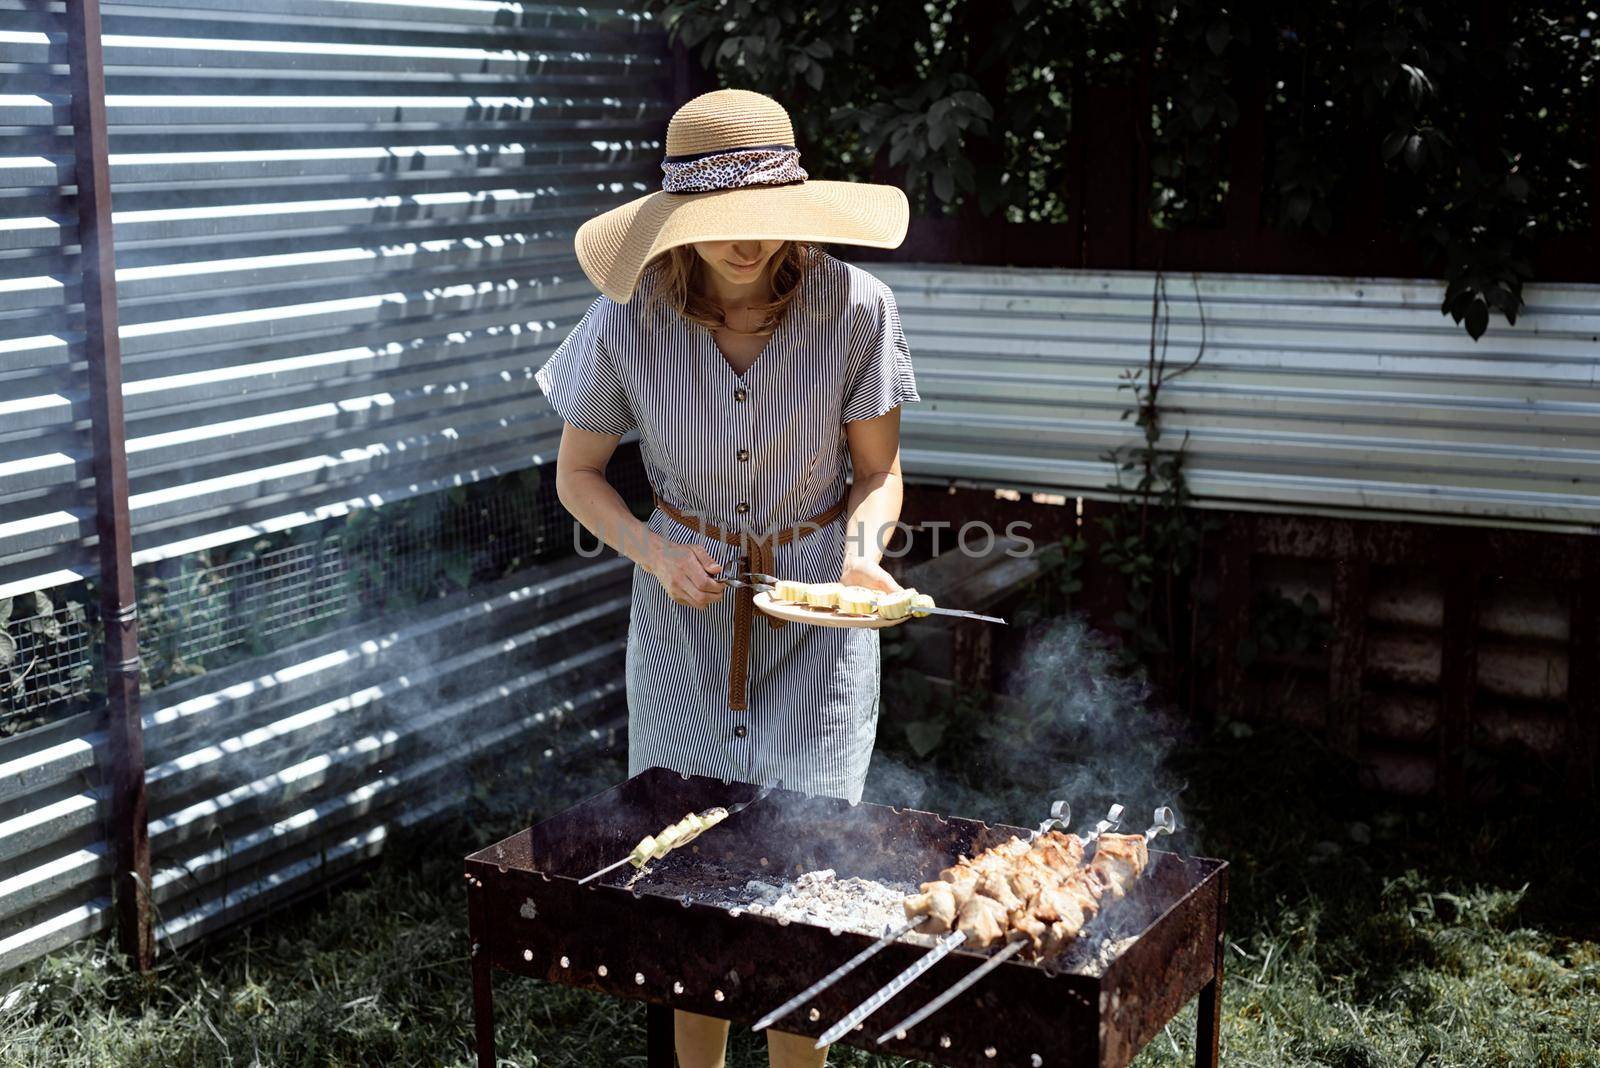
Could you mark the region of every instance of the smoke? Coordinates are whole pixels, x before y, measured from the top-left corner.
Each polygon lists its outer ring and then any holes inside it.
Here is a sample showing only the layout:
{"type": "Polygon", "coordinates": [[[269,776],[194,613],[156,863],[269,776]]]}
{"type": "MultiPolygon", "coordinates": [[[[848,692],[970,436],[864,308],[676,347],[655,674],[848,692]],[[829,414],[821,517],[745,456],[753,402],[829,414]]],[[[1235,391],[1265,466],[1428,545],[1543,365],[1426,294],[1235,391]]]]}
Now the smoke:
{"type": "Polygon", "coordinates": [[[1173,804],[1183,826],[1182,785],[1167,763],[1183,732],[1181,723],[1155,705],[1145,677],[1118,671],[1114,645],[1080,619],[1069,617],[1050,621],[1025,637],[1020,670],[1011,678],[1011,698],[996,700],[977,721],[947,728],[944,746],[959,754],[959,774],[913,765],[880,750],[875,756],[864,792],[864,800],[1022,826],[1036,825],[1050,814],[1051,801],[1064,798],[1071,806],[1074,831],[1092,826],[1114,802],[1127,806],[1121,831],[1144,831],[1156,806],[1173,804]],[[952,729],[966,729],[966,735],[951,738],[952,729]]]}

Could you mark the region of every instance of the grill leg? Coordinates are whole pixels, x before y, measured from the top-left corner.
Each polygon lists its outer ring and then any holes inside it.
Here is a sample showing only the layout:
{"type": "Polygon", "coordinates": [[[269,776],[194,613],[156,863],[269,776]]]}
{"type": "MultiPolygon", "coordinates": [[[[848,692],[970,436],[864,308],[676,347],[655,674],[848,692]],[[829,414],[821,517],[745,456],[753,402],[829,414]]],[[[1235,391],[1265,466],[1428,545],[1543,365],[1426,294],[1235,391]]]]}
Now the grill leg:
{"type": "Polygon", "coordinates": [[[1228,869],[1224,866],[1218,873],[1217,892],[1217,914],[1215,940],[1213,979],[1202,987],[1198,996],[1196,1034],[1196,1068],[1218,1068],[1220,1061],[1220,1035],[1222,1002],[1221,991],[1224,978],[1226,909],[1228,894],[1228,869]]]}
{"type": "Polygon", "coordinates": [[[1197,1068],[1218,1068],[1220,1049],[1219,1045],[1221,1004],[1220,992],[1221,978],[1220,974],[1201,988],[1198,996],[1195,1063],[1197,1068]]]}
{"type": "Polygon", "coordinates": [[[472,972],[476,1055],[479,1068],[496,1068],[496,1057],[492,993],[492,972],[488,954],[485,948],[473,954],[471,968],[472,972]]]}
{"type": "Polygon", "coordinates": [[[669,1006],[646,1003],[646,1068],[675,1068],[675,1033],[673,1009],[669,1006]]]}

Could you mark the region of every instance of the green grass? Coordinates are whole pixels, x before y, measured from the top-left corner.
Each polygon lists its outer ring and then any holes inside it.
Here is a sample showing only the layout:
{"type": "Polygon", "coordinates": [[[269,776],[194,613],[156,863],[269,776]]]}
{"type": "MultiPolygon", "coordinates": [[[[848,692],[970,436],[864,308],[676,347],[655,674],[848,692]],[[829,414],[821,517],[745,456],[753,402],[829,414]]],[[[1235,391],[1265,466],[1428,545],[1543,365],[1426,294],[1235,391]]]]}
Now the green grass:
{"type": "MultiPolygon", "coordinates": [[[[1479,815],[1403,806],[1355,793],[1353,771],[1300,734],[1237,730],[1188,744],[1180,752],[1185,811],[1203,852],[1231,861],[1231,890],[1224,1011],[1224,1063],[1230,1066],[1327,1066],[1331,1068],[1600,1065],[1600,934],[1595,829],[1559,806],[1519,802],[1479,815]]],[[[0,1066],[414,1066],[469,1065],[470,995],[459,855],[525,825],[527,814],[478,815],[471,826],[405,843],[361,880],[225,939],[164,957],[153,976],[129,975],[102,940],[81,944],[31,968],[0,1015],[0,1066]]],[[[510,977],[497,977],[498,1032],[504,1065],[609,1066],[644,1063],[642,1006],[510,977]]],[[[1192,1005],[1140,1057],[1140,1068],[1192,1063],[1192,1005]]],[[[763,1047],[753,1037],[735,1036],[731,1064],[764,1064],[763,1047]]],[[[839,1049],[831,1064],[886,1066],[904,1062],[839,1049]]],[[[621,769],[594,769],[600,781],[621,769]]]]}

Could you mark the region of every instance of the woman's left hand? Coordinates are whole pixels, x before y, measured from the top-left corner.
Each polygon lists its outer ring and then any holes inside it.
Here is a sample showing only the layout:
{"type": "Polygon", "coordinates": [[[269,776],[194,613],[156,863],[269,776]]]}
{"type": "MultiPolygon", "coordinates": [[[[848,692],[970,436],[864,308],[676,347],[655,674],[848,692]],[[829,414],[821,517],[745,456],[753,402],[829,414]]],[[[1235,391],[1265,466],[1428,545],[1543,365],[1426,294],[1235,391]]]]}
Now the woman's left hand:
{"type": "Polygon", "coordinates": [[[902,589],[901,585],[878,563],[860,559],[847,559],[844,564],[839,581],[845,585],[854,585],[884,592],[896,592],[902,589]]]}

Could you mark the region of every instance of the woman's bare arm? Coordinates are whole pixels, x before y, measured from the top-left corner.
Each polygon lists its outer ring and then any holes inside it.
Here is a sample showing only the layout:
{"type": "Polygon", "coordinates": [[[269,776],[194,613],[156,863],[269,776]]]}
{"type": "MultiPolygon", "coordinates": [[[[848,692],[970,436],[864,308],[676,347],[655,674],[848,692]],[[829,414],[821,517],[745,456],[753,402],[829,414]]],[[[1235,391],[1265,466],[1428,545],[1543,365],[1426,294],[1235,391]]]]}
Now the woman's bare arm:
{"type": "Polygon", "coordinates": [[[903,498],[899,440],[900,408],[896,407],[881,416],[845,423],[845,430],[854,476],[846,507],[847,518],[845,552],[841,582],[892,592],[902,588],[881,566],[882,552],[900,515],[903,498]]]}
{"type": "Polygon", "coordinates": [[[673,542],[651,531],[634,515],[604,474],[621,436],[593,432],[565,423],[557,457],[556,485],[559,501],[592,534],[656,578],[674,601],[700,609],[720,600],[725,587],[711,578],[721,567],[700,545],[673,542]]]}

